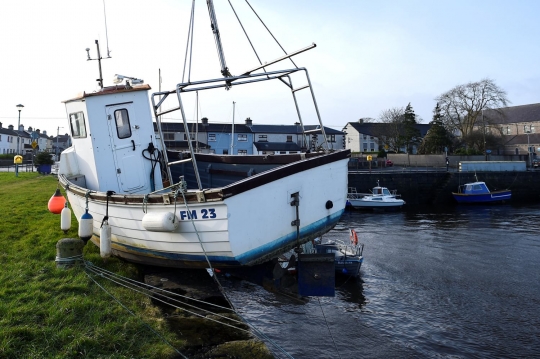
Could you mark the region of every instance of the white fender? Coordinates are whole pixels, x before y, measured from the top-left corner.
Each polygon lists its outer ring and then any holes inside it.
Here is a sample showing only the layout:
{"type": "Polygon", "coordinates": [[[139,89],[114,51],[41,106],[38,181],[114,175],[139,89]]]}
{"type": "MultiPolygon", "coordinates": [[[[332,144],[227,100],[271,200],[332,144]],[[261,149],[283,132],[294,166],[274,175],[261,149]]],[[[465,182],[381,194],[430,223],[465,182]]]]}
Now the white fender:
{"type": "Polygon", "coordinates": [[[178,229],[180,221],[176,215],[170,212],[153,212],[151,213],[146,213],[142,220],[142,224],[144,228],[148,231],[165,232],[170,232],[175,231],[178,229]]]}

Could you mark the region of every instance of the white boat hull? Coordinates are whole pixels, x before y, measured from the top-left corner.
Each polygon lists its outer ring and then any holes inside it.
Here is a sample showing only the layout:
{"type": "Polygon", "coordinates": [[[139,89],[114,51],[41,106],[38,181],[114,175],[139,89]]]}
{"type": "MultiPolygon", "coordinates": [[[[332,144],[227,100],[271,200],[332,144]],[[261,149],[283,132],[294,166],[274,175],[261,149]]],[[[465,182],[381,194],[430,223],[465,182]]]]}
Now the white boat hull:
{"type": "Polygon", "coordinates": [[[358,199],[349,199],[348,201],[353,208],[357,208],[359,209],[364,208],[368,209],[375,208],[399,208],[403,206],[404,202],[405,201],[397,199],[394,201],[378,201],[358,199]]]}
{"type": "MultiPolygon", "coordinates": [[[[121,195],[107,205],[113,254],[138,263],[174,267],[208,267],[207,259],[215,266],[239,266],[259,263],[329,231],[338,221],[345,208],[347,189],[347,159],[341,159],[289,175],[231,196],[222,200],[188,204],[190,216],[181,196],[177,197],[177,204],[151,203],[146,204],[146,212],[174,212],[180,222],[177,230],[172,232],[148,231],[143,227],[142,222],[145,212],[141,203],[121,202],[121,195]],[[291,222],[296,219],[296,207],[290,205],[291,195],[298,192],[300,196],[299,215],[300,223],[298,240],[296,228],[291,222]],[[333,206],[327,209],[329,201],[333,206]]],[[[106,201],[89,200],[88,209],[94,220],[92,241],[98,246],[101,221],[107,212],[106,201]]],[[[68,186],[68,198],[75,214],[79,219],[86,208],[86,198],[80,191],[70,191],[68,186]]]]}

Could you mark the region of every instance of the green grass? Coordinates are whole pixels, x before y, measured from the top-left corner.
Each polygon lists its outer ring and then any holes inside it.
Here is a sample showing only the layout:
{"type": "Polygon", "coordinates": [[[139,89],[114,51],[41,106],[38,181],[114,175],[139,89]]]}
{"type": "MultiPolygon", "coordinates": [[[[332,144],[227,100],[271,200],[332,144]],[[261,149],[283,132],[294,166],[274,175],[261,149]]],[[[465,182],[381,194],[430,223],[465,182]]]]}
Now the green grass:
{"type": "MultiPolygon", "coordinates": [[[[170,330],[159,309],[152,305],[150,299],[132,291],[101,281],[102,285],[132,311],[136,313],[137,317],[131,315],[88,278],[82,266],[66,270],[55,268],[56,242],[62,238],[77,237],[77,220],[72,217],[72,228],[65,235],[60,229],[60,216],[51,214],[46,207],[57,186],[56,177],[23,172],[17,178],[13,172],[0,173],[0,259],[0,358],[169,358],[177,355],[172,348],[148,329],[140,320],[148,324],[181,351],[186,342],[180,333],[170,330]]],[[[85,259],[110,271],[132,278],[138,278],[138,267],[113,258],[104,263],[97,247],[89,243],[84,249],[85,259]]]]}

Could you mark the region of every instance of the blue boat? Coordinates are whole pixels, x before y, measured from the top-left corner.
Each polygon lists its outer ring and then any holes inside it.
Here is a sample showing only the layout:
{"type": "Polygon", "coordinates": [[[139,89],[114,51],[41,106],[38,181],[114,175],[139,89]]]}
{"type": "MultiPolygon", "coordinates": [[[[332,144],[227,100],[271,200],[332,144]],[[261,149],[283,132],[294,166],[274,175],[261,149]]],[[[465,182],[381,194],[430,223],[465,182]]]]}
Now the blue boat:
{"type": "Polygon", "coordinates": [[[490,191],[484,182],[477,181],[459,186],[457,193],[453,192],[452,194],[455,200],[459,203],[483,203],[502,202],[507,201],[511,199],[511,190],[490,191]]]}

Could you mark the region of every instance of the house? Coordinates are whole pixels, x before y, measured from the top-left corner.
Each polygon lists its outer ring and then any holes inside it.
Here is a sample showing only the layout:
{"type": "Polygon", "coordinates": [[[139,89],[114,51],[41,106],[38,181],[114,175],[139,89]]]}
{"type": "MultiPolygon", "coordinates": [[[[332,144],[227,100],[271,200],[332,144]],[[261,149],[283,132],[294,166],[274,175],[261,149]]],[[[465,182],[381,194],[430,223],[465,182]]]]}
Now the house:
{"type": "Polygon", "coordinates": [[[515,155],[527,154],[528,150],[535,155],[540,147],[540,103],[533,104],[500,108],[491,110],[484,110],[482,119],[476,128],[485,127],[485,132],[493,134],[503,136],[503,147],[497,150],[498,154],[515,155]]]}
{"type": "MultiPolygon", "coordinates": [[[[251,119],[247,118],[243,124],[234,124],[234,132],[232,124],[224,124],[210,123],[207,118],[203,118],[200,123],[189,123],[188,128],[193,148],[198,148],[200,152],[222,154],[247,155],[258,154],[283,154],[305,152],[306,148],[319,147],[324,143],[320,126],[305,126],[306,136],[302,136],[302,129],[299,123],[292,125],[254,125],[251,119]]],[[[167,148],[179,150],[188,150],[187,137],[183,123],[162,122],[162,130],[167,148]]],[[[344,140],[342,132],[325,127],[325,132],[328,139],[330,149],[342,149],[344,140]]],[[[153,123],[157,135],[157,124],[153,123]]]]}
{"type": "Polygon", "coordinates": [[[13,126],[10,126],[10,128],[4,128],[0,121],[0,154],[11,154],[16,152],[16,148],[13,145],[13,143],[16,143],[17,133],[13,130],[13,126]]]}
{"type": "Polygon", "coordinates": [[[63,135],[58,135],[55,137],[51,138],[52,142],[52,146],[49,152],[56,153],[60,154],[60,153],[66,149],[71,146],[72,142],[71,143],[71,138],[67,133],[63,135]]]}
{"type": "MultiPolygon", "coordinates": [[[[388,134],[389,128],[388,129],[389,124],[385,123],[364,122],[361,118],[358,122],[348,122],[343,130],[346,134],[345,148],[349,149],[353,152],[363,153],[370,152],[378,152],[383,143],[386,134],[388,134]]],[[[420,139],[426,135],[430,127],[430,124],[415,124],[414,127],[420,132],[420,139]]],[[[418,144],[413,144],[413,154],[417,153],[417,148],[418,144]]],[[[401,147],[400,151],[406,152],[406,147],[401,147]]]]}

